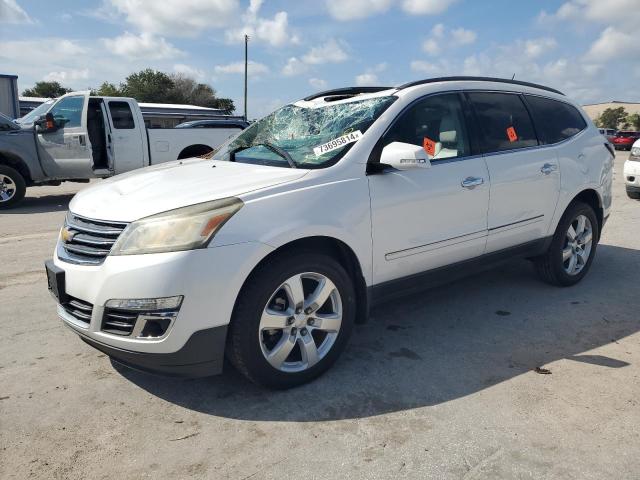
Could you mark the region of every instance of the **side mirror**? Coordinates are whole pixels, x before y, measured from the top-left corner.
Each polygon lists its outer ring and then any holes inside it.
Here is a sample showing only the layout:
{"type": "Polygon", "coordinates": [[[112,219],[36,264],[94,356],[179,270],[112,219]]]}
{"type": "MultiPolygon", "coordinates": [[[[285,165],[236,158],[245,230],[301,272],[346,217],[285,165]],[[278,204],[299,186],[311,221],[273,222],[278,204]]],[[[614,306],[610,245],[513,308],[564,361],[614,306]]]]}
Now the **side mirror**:
{"type": "Polygon", "coordinates": [[[37,127],[39,133],[46,133],[55,132],[58,128],[56,122],[52,113],[47,113],[44,117],[40,117],[35,123],[37,127]]]}
{"type": "Polygon", "coordinates": [[[431,168],[431,164],[428,156],[423,148],[415,145],[401,142],[393,142],[383,148],[380,159],[380,163],[394,168],[401,171],[405,170],[431,168]]]}

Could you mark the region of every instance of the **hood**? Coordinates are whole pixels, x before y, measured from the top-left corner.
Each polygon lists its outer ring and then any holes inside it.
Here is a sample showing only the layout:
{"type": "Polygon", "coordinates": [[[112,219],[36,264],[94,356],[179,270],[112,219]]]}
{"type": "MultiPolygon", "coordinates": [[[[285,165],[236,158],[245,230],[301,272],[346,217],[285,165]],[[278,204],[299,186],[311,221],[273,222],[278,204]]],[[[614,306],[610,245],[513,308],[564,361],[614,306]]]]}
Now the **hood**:
{"type": "Polygon", "coordinates": [[[295,180],[304,176],[309,170],[261,166],[221,161],[192,159],[167,163],[135,171],[103,180],[80,192],[73,198],[69,208],[74,213],[88,218],[104,220],[129,222],[155,214],[182,207],[233,196],[295,180]]]}

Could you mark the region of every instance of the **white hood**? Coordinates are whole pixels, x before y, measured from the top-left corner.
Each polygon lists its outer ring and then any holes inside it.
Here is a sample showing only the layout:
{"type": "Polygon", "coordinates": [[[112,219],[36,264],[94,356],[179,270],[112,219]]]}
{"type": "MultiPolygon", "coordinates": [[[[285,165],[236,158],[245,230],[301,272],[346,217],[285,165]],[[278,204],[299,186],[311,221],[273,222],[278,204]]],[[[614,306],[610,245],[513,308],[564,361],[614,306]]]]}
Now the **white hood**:
{"type": "Polygon", "coordinates": [[[155,214],[182,207],[233,196],[295,180],[305,175],[309,170],[262,166],[211,160],[193,159],[163,164],[139,170],[101,181],[78,193],[73,199],[69,207],[72,212],[81,216],[94,219],[129,222],[155,214]]]}

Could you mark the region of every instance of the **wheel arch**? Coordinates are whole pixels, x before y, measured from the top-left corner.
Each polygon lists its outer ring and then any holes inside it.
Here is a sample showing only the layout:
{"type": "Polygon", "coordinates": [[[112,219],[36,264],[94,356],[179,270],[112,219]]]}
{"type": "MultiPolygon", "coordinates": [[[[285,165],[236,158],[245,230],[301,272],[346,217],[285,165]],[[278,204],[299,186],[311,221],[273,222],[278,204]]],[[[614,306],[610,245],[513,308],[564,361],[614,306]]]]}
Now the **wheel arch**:
{"type": "Polygon", "coordinates": [[[22,158],[15,154],[8,152],[4,151],[0,151],[0,164],[8,166],[18,171],[23,177],[27,186],[31,185],[33,182],[32,178],[31,173],[26,163],[22,158]]]}
{"type": "Polygon", "coordinates": [[[195,157],[207,154],[214,150],[211,146],[203,144],[194,144],[184,148],[179,154],[177,158],[178,160],[188,158],[195,157]]]}
{"type": "Polygon", "coordinates": [[[328,254],[340,262],[346,269],[353,282],[356,295],[356,323],[361,324],[367,321],[369,314],[369,301],[368,290],[360,262],[353,249],[343,241],[334,237],[320,235],[294,239],[278,247],[260,260],[245,279],[239,293],[239,298],[247,283],[261,266],[275,257],[291,251],[310,251],[328,254]]]}
{"type": "Polygon", "coordinates": [[[592,207],[595,211],[598,222],[598,231],[600,237],[604,223],[604,212],[602,199],[598,191],[592,188],[588,188],[583,190],[573,197],[573,198],[566,207],[576,202],[582,202],[592,207]]]}

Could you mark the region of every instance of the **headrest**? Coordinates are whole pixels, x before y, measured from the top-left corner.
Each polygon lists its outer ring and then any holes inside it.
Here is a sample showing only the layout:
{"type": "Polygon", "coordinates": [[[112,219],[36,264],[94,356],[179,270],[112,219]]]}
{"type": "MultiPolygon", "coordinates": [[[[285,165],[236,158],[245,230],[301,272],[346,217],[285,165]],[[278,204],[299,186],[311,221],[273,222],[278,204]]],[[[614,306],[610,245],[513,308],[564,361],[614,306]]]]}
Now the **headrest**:
{"type": "Polygon", "coordinates": [[[455,143],[457,136],[457,132],[455,119],[450,115],[448,115],[443,117],[440,123],[440,134],[439,138],[441,143],[455,143]]]}

